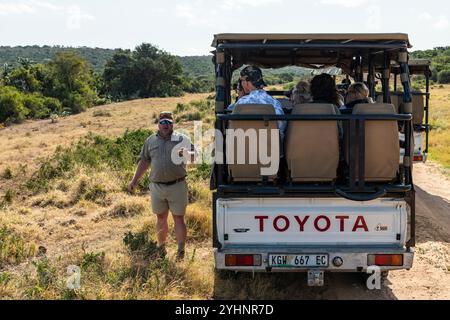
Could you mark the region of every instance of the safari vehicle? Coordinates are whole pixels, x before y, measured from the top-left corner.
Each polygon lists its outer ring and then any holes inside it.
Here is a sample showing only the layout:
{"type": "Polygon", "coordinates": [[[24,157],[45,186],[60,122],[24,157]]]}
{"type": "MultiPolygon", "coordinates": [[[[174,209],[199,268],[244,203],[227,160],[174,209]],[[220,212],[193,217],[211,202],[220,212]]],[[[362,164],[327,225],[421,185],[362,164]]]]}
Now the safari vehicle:
{"type": "MultiPolygon", "coordinates": [[[[288,127],[280,152],[274,155],[281,160],[277,175],[264,176],[261,169],[268,165],[259,158],[256,164],[241,164],[228,158],[215,164],[212,178],[213,202],[213,240],[215,251],[215,267],[219,272],[307,272],[309,286],[320,286],[324,284],[324,275],[328,272],[366,273],[369,267],[378,266],[381,272],[412,268],[416,238],[415,227],[415,193],[412,174],[414,149],[413,97],[410,82],[409,50],[411,46],[407,34],[217,34],[213,40],[216,81],[216,134],[229,143],[229,129],[243,129],[272,130],[277,128],[277,121],[288,121],[288,127]],[[376,83],[377,75],[382,81],[382,97],[378,103],[357,105],[351,114],[337,114],[333,105],[323,104],[304,104],[286,108],[285,115],[276,115],[271,105],[244,105],[229,112],[226,107],[232,103],[232,75],[245,65],[254,65],[264,68],[277,68],[293,66],[315,69],[336,67],[356,81],[367,81],[373,101],[377,100],[376,83]],[[397,108],[393,103],[394,96],[390,91],[390,84],[398,75],[402,86],[402,108],[397,108]],[[338,128],[341,122],[344,134],[341,139],[338,128]]],[[[227,153],[227,142],[215,149],[227,153]]],[[[277,143],[278,136],[266,143],[277,143]]],[[[245,139],[245,148],[250,148],[249,142],[245,139]]],[[[281,92],[268,92],[277,97],[281,92]]]]}

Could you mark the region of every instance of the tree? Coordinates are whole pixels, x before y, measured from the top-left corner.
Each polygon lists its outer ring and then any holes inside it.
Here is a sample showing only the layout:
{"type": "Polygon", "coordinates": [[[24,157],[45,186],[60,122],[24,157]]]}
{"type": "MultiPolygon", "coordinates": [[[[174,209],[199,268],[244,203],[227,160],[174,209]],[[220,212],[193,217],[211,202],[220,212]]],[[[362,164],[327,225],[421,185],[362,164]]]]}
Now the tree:
{"type": "Polygon", "coordinates": [[[0,123],[3,122],[19,123],[25,120],[30,111],[25,107],[23,97],[19,91],[15,88],[11,87],[2,87],[0,90],[0,123]]]}
{"type": "Polygon", "coordinates": [[[90,66],[88,65],[87,61],[74,52],[66,52],[58,53],[55,57],[49,64],[51,81],[47,82],[52,86],[46,90],[49,96],[59,99],[65,107],[69,108],[74,113],[79,113],[94,105],[97,95],[91,86],[93,82],[90,66]]]}
{"type": "Polygon", "coordinates": [[[450,69],[448,70],[443,70],[439,72],[438,77],[438,82],[441,84],[450,84],[450,69]]]}
{"type": "Polygon", "coordinates": [[[176,57],[169,54],[148,43],[143,43],[132,52],[128,51],[117,51],[111,59],[107,62],[103,76],[105,84],[105,91],[115,99],[132,98],[138,97],[143,98],[163,96],[177,96],[182,94],[182,67],[179,61],[176,57]]]}

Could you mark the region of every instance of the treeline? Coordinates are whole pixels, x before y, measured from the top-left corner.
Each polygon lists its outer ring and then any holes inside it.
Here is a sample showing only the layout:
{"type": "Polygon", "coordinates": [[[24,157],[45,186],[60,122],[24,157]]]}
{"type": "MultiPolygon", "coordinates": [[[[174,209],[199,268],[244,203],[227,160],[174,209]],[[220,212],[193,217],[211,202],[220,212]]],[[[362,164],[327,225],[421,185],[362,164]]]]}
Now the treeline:
{"type": "Polygon", "coordinates": [[[13,47],[7,46],[0,46],[0,64],[2,65],[6,64],[14,66],[18,66],[18,57],[29,60],[36,63],[46,63],[52,60],[57,54],[67,52],[75,52],[89,62],[95,72],[102,72],[107,61],[112,57],[116,50],[111,49],[80,47],[76,48],[60,46],[17,46],[13,47]]]}
{"type": "Polygon", "coordinates": [[[446,84],[450,83],[450,47],[437,47],[431,50],[422,50],[416,51],[412,53],[413,58],[420,59],[430,59],[432,62],[432,80],[437,83],[446,84]]]}
{"type": "Polygon", "coordinates": [[[34,64],[26,59],[19,59],[17,67],[4,66],[0,74],[0,123],[19,123],[26,119],[40,119],[47,118],[53,114],[78,113],[83,111],[97,103],[102,103],[96,89],[98,78],[92,71],[88,63],[74,52],[58,53],[50,62],[43,64],[34,64]]]}
{"type": "Polygon", "coordinates": [[[150,44],[143,43],[134,50],[115,50],[106,62],[104,68],[100,71],[96,71],[91,63],[77,52],[64,50],[56,53],[53,58],[37,63],[30,59],[20,57],[14,64],[5,64],[0,69],[0,123],[19,123],[27,119],[43,119],[55,115],[63,115],[79,113],[95,105],[103,104],[112,101],[120,101],[138,98],[179,96],[186,92],[209,92],[213,90],[214,82],[206,76],[204,78],[183,72],[183,67],[178,58],[150,44]]]}

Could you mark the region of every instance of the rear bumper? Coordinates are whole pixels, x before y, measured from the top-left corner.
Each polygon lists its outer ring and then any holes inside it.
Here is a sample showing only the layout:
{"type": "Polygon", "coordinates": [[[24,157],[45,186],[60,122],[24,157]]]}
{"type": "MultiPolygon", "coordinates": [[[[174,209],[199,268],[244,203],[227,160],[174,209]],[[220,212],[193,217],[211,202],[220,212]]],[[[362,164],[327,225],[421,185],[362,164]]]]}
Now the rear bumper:
{"type": "Polygon", "coordinates": [[[325,268],[321,267],[320,270],[327,272],[345,272],[349,273],[356,272],[366,272],[368,267],[368,255],[375,254],[402,254],[404,257],[404,265],[399,267],[389,266],[380,267],[380,271],[385,271],[411,269],[413,264],[414,254],[414,249],[398,248],[347,248],[343,249],[329,248],[318,248],[314,247],[306,248],[304,247],[300,248],[288,247],[290,248],[272,247],[250,247],[242,248],[229,248],[221,250],[215,250],[215,261],[217,270],[224,270],[242,272],[307,272],[312,268],[271,268],[269,265],[269,254],[294,254],[298,255],[305,254],[329,254],[329,266],[325,268]],[[262,255],[262,265],[253,267],[226,267],[225,262],[225,254],[243,254],[262,255]],[[341,267],[337,267],[332,264],[335,257],[340,257],[344,262],[341,267]]]}

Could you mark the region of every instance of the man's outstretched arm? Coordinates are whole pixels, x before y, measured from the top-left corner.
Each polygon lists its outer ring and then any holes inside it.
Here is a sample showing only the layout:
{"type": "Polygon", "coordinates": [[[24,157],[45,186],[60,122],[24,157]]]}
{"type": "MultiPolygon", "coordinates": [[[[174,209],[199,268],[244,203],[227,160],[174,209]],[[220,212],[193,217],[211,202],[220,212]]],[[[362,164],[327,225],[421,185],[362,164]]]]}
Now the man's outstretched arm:
{"type": "Polygon", "coordinates": [[[128,187],[128,191],[131,193],[134,191],[139,182],[142,177],[147,171],[150,167],[150,162],[146,161],[148,160],[141,159],[139,163],[135,174],[133,179],[130,183],[128,187]]]}

